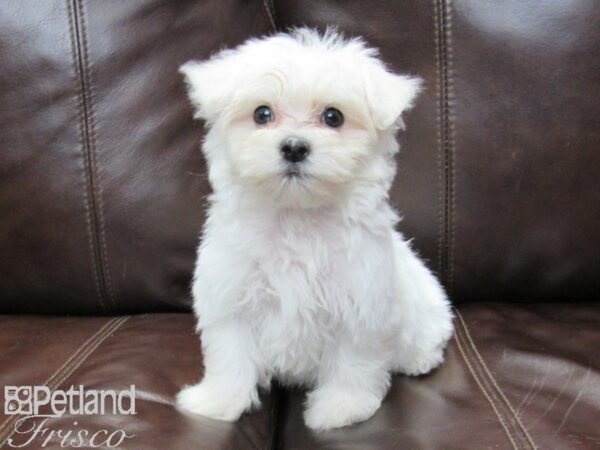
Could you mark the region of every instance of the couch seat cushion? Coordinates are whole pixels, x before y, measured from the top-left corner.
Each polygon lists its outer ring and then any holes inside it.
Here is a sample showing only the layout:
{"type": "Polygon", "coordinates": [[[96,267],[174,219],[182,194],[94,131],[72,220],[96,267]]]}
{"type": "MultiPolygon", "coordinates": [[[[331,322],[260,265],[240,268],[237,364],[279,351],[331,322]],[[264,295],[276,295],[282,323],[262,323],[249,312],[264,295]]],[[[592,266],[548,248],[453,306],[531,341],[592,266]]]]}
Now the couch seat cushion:
{"type": "MultiPolygon", "coordinates": [[[[203,450],[269,448],[273,431],[274,404],[269,396],[263,396],[263,409],[246,415],[237,423],[231,424],[182,413],[174,408],[174,396],[182,386],[198,381],[202,374],[202,361],[198,336],[194,333],[194,317],[190,314],[153,314],[110,318],[76,317],[0,316],[0,385],[5,386],[28,386],[45,385],[53,389],[67,390],[71,386],[83,385],[86,390],[97,389],[123,390],[135,385],[137,415],[69,415],[49,419],[45,427],[49,430],[73,430],[73,434],[85,429],[91,434],[105,429],[110,433],[120,429],[135,437],[126,439],[119,448],[136,449],[198,449],[203,450]]],[[[0,415],[0,448],[8,448],[7,439],[12,438],[14,445],[24,445],[31,437],[31,433],[16,433],[15,421],[22,416],[0,415]]],[[[44,449],[61,449],[61,437],[54,435],[44,449]]],[[[28,449],[41,448],[48,433],[37,438],[24,448],[28,449]]],[[[0,403],[4,405],[4,389],[1,390],[0,403]]]]}
{"type": "Polygon", "coordinates": [[[286,392],[284,400],[281,438],[286,449],[467,449],[600,449],[600,306],[590,304],[542,304],[532,305],[495,303],[459,306],[456,321],[456,334],[449,347],[445,365],[429,375],[413,378],[399,375],[394,377],[392,387],[380,410],[367,422],[345,429],[316,434],[305,427],[302,418],[304,392],[297,390],[286,392]]]}

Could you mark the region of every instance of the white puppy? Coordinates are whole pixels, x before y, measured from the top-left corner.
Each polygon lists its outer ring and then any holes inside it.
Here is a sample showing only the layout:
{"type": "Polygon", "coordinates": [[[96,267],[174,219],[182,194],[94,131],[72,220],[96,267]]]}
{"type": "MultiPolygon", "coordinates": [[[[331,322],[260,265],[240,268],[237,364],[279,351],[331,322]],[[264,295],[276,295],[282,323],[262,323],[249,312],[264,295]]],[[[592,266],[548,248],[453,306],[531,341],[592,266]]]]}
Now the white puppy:
{"type": "Polygon", "coordinates": [[[193,287],[194,307],[201,333],[205,372],[200,383],[181,390],[176,403],[183,409],[212,418],[231,421],[260,402],[256,387],[268,387],[273,376],[285,383],[310,386],[305,413],[306,424],[313,429],[329,429],[363,421],[375,413],[389,388],[391,371],[412,375],[425,374],[442,362],[444,348],[453,330],[449,302],[440,284],[395,229],[399,218],[388,202],[388,192],[395,174],[396,131],[403,126],[400,114],[409,108],[420,89],[420,80],[390,73],[376,55],[361,39],[348,40],[331,30],[322,35],[310,29],[299,29],[287,34],[249,41],[234,50],[224,50],[207,61],[186,63],[182,68],[197,117],[206,120],[209,130],[203,146],[213,190],[208,216],[199,250],[193,287]]]}

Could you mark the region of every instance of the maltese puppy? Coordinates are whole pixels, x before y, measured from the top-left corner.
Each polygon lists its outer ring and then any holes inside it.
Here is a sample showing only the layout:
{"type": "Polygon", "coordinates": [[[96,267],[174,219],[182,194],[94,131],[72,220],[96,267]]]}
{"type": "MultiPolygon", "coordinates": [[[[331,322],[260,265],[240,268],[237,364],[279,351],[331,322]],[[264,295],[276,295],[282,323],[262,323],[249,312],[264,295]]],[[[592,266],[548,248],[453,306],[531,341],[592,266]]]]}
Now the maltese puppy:
{"type": "Polygon", "coordinates": [[[204,119],[209,129],[203,147],[213,191],[197,259],[193,285],[194,307],[201,339],[205,371],[200,383],[184,388],[177,396],[178,407],[210,418],[232,421],[259,403],[258,387],[268,388],[272,378],[309,387],[304,418],[309,428],[322,430],[340,427],[368,419],[377,411],[389,387],[392,371],[412,375],[426,374],[443,361],[444,348],[452,333],[452,310],[440,284],[395,228],[399,218],[389,203],[388,193],[395,174],[396,132],[403,127],[401,114],[410,108],[422,85],[419,79],[391,73],[378,58],[377,50],[367,47],[362,39],[346,39],[331,29],[322,35],[311,29],[296,29],[290,33],[250,40],[234,50],[223,50],[205,62],[190,61],[181,67],[197,119],[204,119]]]}

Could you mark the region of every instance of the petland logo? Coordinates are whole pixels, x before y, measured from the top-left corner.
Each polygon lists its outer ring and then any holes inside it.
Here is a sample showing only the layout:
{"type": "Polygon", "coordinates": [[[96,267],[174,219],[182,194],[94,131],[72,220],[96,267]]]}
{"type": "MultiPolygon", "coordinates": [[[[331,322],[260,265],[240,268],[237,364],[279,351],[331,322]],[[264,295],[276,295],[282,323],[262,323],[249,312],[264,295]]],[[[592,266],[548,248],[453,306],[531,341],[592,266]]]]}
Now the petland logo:
{"type": "MultiPolygon", "coordinates": [[[[4,386],[4,413],[8,416],[16,416],[23,415],[15,423],[13,432],[7,441],[8,445],[14,448],[26,447],[37,439],[43,439],[41,446],[45,447],[49,442],[58,440],[62,448],[75,447],[98,448],[102,447],[114,448],[120,446],[124,440],[136,436],[129,435],[123,430],[118,429],[113,431],[102,429],[92,432],[80,427],[76,430],[50,429],[46,426],[49,419],[61,417],[65,414],[72,415],[102,415],[106,414],[121,415],[136,415],[135,398],[135,386],[131,385],[129,389],[120,391],[110,390],[84,390],[83,386],[72,386],[67,390],[52,390],[46,386],[4,386]]],[[[78,422],[74,421],[73,426],[78,428],[78,422]]]]}

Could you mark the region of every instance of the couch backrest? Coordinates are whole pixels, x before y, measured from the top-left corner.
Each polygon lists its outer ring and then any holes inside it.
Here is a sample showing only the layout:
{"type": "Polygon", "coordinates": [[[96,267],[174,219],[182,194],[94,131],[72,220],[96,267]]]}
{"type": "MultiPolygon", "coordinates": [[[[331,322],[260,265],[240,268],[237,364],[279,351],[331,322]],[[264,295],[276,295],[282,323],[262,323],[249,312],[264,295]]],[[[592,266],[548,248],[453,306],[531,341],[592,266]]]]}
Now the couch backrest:
{"type": "Polygon", "coordinates": [[[332,23],[353,34],[363,35],[378,48],[394,69],[424,76],[427,90],[406,118],[407,131],[400,135],[399,171],[391,198],[405,218],[400,227],[442,277],[454,301],[558,301],[597,300],[600,284],[600,4],[592,1],[577,2],[522,0],[475,1],[471,0],[399,1],[353,0],[344,1],[284,0],[275,2],[278,27],[302,24],[322,27],[332,23]]]}
{"type": "Polygon", "coordinates": [[[204,58],[224,46],[234,46],[247,38],[294,25],[337,25],[349,34],[363,34],[396,70],[423,76],[427,90],[406,118],[408,130],[401,134],[400,168],[392,199],[405,218],[400,226],[452,292],[454,300],[593,300],[600,285],[600,46],[600,8],[589,3],[534,2],[410,1],[406,2],[285,0],[147,0],[113,1],[52,0],[6,0],[0,3],[0,311],[18,313],[125,313],[189,308],[189,287],[208,186],[199,146],[202,124],[194,123],[177,67],[187,60],[204,58]]]}
{"type": "Polygon", "coordinates": [[[204,164],[199,149],[202,128],[194,121],[178,66],[191,59],[203,59],[222,46],[235,46],[251,36],[271,32],[272,26],[262,1],[233,0],[153,1],[7,0],[0,3],[0,308],[6,312],[103,313],[179,309],[189,307],[189,287],[208,186],[204,164]]]}

